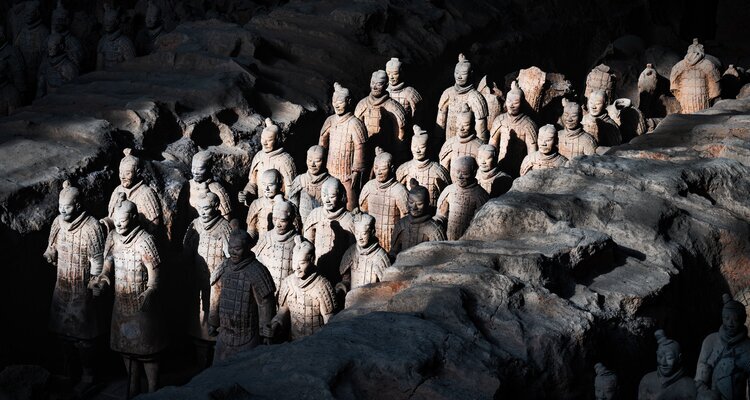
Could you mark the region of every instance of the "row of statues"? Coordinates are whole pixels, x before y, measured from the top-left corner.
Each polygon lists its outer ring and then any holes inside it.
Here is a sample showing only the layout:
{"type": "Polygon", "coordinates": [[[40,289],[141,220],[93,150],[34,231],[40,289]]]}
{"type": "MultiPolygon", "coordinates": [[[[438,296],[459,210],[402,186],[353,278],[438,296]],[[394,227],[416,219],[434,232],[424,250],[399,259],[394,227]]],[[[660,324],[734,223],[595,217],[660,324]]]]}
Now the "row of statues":
{"type": "Polygon", "coordinates": [[[0,108],[0,115],[7,115],[20,106],[54,91],[90,69],[110,69],[122,62],[133,58],[137,55],[145,55],[152,52],[157,38],[165,32],[161,8],[153,2],[149,2],[145,15],[145,26],[137,34],[134,41],[123,33],[120,26],[121,11],[105,2],[102,23],[103,32],[94,52],[95,60],[88,61],[88,53],[82,41],[70,31],[72,15],[60,0],[51,15],[51,29],[44,25],[40,13],[40,1],[28,0],[15,5],[8,17],[7,35],[5,27],[0,25],[0,83],[3,87],[0,108]]]}
{"type": "MultiPolygon", "coordinates": [[[[669,399],[690,400],[731,400],[746,399],[748,382],[750,375],[750,341],[745,323],[747,315],[745,305],[735,300],[728,294],[723,294],[722,323],[718,331],[707,336],[703,341],[696,368],[695,378],[685,375],[681,350],[679,343],[667,337],[662,329],[654,332],[658,344],[656,357],[657,370],[647,374],[641,379],[638,391],[638,400],[665,400],[669,399]]],[[[595,396],[597,400],[617,400],[620,393],[616,374],[600,363],[596,365],[595,396]]]]}
{"type": "MultiPolygon", "coordinates": [[[[332,101],[334,112],[321,127],[319,143],[306,151],[307,172],[298,175],[294,161],[281,144],[281,129],[268,118],[260,137],[261,148],[252,159],[246,186],[233,197],[214,176],[211,152],[199,151],[192,160],[188,202],[195,217],[182,239],[184,273],[189,294],[187,331],[207,364],[260,345],[298,339],[316,332],[346,305],[346,293],[358,287],[380,281],[398,253],[425,241],[460,239],[480,206],[510,190],[513,180],[534,170],[561,167],[576,157],[594,154],[599,146],[611,146],[621,143],[620,126],[608,114],[607,79],[592,80],[586,110],[573,100],[564,100],[559,126],[548,124],[539,128],[528,110],[537,100],[528,102],[521,83],[514,83],[496,117],[489,114],[487,99],[471,84],[471,64],[462,54],[455,69],[455,85],[445,90],[440,100],[434,136],[411,121],[421,106],[421,95],[401,80],[401,63],[396,57],[387,62],[385,70],[372,73],[369,95],[353,107],[349,90],[335,83],[332,101]],[[430,138],[445,136],[437,161],[429,159],[430,138]],[[247,208],[244,225],[236,219],[238,203],[247,208]]],[[[120,185],[113,190],[105,217],[98,221],[84,210],[81,192],[67,182],[59,195],[59,215],[53,223],[45,259],[58,267],[50,328],[78,349],[83,371],[78,391],[86,391],[93,382],[92,352],[95,338],[104,331],[92,305],[103,293],[114,293],[109,346],[121,354],[130,377],[130,394],[138,393],[141,370],[146,374],[149,392],[158,386],[159,354],[167,345],[163,315],[163,266],[174,262],[165,251],[165,223],[159,194],[144,180],[143,162],[128,148],[119,166],[120,185]]],[[[117,34],[104,39],[118,41],[117,34]]]]}

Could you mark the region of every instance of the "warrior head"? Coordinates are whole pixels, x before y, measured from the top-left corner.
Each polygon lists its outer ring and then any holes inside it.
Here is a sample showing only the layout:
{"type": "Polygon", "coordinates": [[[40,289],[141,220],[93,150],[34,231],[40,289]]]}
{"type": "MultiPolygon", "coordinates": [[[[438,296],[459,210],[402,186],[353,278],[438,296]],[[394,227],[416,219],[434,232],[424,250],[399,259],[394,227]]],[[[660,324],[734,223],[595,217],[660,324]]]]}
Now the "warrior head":
{"type": "Polygon", "coordinates": [[[386,72],[388,77],[389,83],[392,86],[398,85],[400,82],[400,76],[402,63],[399,59],[394,57],[389,60],[386,64],[386,72]]]}
{"type": "Polygon", "coordinates": [[[606,108],[608,99],[605,91],[601,90],[594,90],[590,95],[588,99],[587,106],[589,113],[594,117],[598,117],[606,112],[606,108]]]}
{"type": "Polygon", "coordinates": [[[132,155],[132,149],[126,148],[123,152],[125,156],[121,159],[119,167],[119,178],[122,186],[127,189],[131,188],[140,182],[140,175],[141,171],[140,164],[140,160],[136,157],[132,155]]]}
{"type": "Polygon", "coordinates": [[[325,147],[318,145],[314,145],[308,149],[306,156],[307,172],[313,175],[318,175],[326,171],[327,155],[327,151],[325,147]]]}
{"type": "Polygon", "coordinates": [[[507,94],[505,102],[506,109],[509,115],[516,116],[520,114],[522,110],[523,102],[525,97],[524,93],[515,80],[511,84],[511,90],[507,94]]]}
{"type": "Polygon", "coordinates": [[[557,152],[556,144],[557,142],[557,133],[554,125],[548,124],[540,128],[538,135],[538,146],[540,154],[548,155],[553,154],[557,152]]]}
{"type": "Polygon", "coordinates": [[[33,25],[37,24],[40,20],[40,2],[37,0],[31,0],[26,2],[25,11],[25,22],[29,25],[33,25]]]}
{"type": "Polygon", "coordinates": [[[321,200],[326,211],[330,213],[338,211],[345,206],[347,201],[346,196],[345,188],[338,179],[332,178],[334,179],[329,179],[324,182],[321,188],[321,200]]]}
{"type": "Polygon", "coordinates": [[[428,211],[430,197],[428,189],[425,187],[420,185],[416,179],[412,178],[409,183],[410,187],[408,198],[408,203],[407,203],[409,212],[412,217],[417,218],[424,216],[428,211]]]}
{"type": "Polygon", "coordinates": [[[722,324],[722,328],[731,338],[741,333],[745,328],[744,324],[746,320],[746,310],[743,304],[735,300],[728,294],[723,294],[722,324]]]}
{"type": "Polygon", "coordinates": [[[278,234],[283,235],[294,229],[293,223],[296,215],[296,210],[293,204],[285,200],[282,195],[277,195],[275,198],[274,205],[272,211],[272,218],[274,229],[278,234]]]}
{"type": "Polygon", "coordinates": [[[705,57],[705,53],[704,46],[698,42],[698,38],[694,38],[693,43],[689,46],[686,54],[685,59],[690,65],[694,65],[700,61],[705,57]]]}
{"type": "Polygon", "coordinates": [[[382,150],[381,148],[377,147],[375,151],[376,155],[373,166],[373,170],[375,175],[376,180],[381,183],[387,182],[392,176],[394,172],[393,167],[393,158],[391,154],[382,150]]]}
{"type": "Polygon", "coordinates": [[[65,48],[64,38],[58,32],[52,32],[48,37],[47,42],[47,46],[48,56],[51,60],[62,54],[64,54],[65,48]]]}
{"type": "Polygon", "coordinates": [[[334,92],[332,98],[332,103],[335,113],[340,116],[346,114],[349,109],[351,102],[350,91],[337,82],[334,85],[334,92]]]}
{"type": "Polygon", "coordinates": [[[455,84],[460,87],[466,87],[470,85],[470,81],[472,72],[472,68],[471,64],[468,60],[463,54],[459,54],[458,58],[458,62],[455,67],[454,72],[454,76],[455,84]]]}
{"type": "Polygon", "coordinates": [[[162,17],[162,10],[155,2],[149,1],[148,6],[146,13],[145,20],[146,27],[149,29],[155,29],[162,25],[163,20],[162,17]]]}
{"type": "Polygon", "coordinates": [[[263,190],[263,194],[265,198],[269,199],[273,199],[277,195],[281,193],[283,179],[279,171],[275,169],[269,169],[262,172],[260,179],[260,186],[263,190]]]}
{"type": "Polygon", "coordinates": [[[219,209],[220,203],[219,197],[214,193],[209,191],[204,194],[198,198],[196,206],[200,220],[204,223],[207,223],[211,221],[215,218],[221,214],[219,209]]]}
{"type": "Polygon", "coordinates": [[[664,331],[660,329],[655,332],[655,336],[658,344],[657,353],[657,361],[658,371],[661,376],[666,377],[670,376],[680,368],[681,362],[681,353],[679,344],[675,341],[667,338],[664,331]]]}
{"type": "Polygon", "coordinates": [[[358,214],[355,220],[355,236],[357,244],[360,248],[365,248],[377,241],[375,227],[375,218],[366,213],[358,214]]]}
{"type": "Polygon", "coordinates": [[[462,138],[467,138],[474,134],[474,125],[473,121],[474,117],[473,113],[467,104],[464,103],[456,118],[456,124],[458,131],[458,136],[462,138]]]}
{"type": "Polygon", "coordinates": [[[413,129],[414,134],[411,143],[411,150],[413,158],[418,161],[422,161],[427,158],[428,144],[428,137],[427,131],[423,130],[420,126],[414,124],[413,129]]]}
{"type": "Polygon", "coordinates": [[[305,241],[301,241],[294,247],[292,260],[293,268],[296,276],[300,279],[304,279],[310,276],[315,270],[315,266],[314,262],[315,258],[315,249],[312,243],[305,241]]]}
{"type": "Polygon", "coordinates": [[[485,173],[491,171],[496,167],[498,154],[497,148],[494,145],[488,144],[480,146],[477,155],[477,160],[479,172],[480,171],[485,173]]]}
{"type": "Polygon", "coordinates": [[[275,150],[279,147],[280,143],[279,139],[280,129],[270,118],[265,118],[265,126],[261,134],[261,142],[262,148],[265,153],[269,153],[275,150]]]}
{"type": "Polygon", "coordinates": [[[461,188],[466,188],[477,182],[476,181],[477,163],[473,157],[469,156],[463,156],[455,160],[451,169],[451,180],[461,188]]]}
{"type": "Polygon", "coordinates": [[[596,375],[595,382],[595,400],[612,400],[616,398],[618,384],[617,377],[613,372],[608,369],[601,363],[597,363],[595,366],[596,375]]]}
{"type": "Polygon", "coordinates": [[[388,77],[385,71],[379,70],[372,73],[370,85],[371,92],[370,93],[372,97],[378,98],[382,96],[387,93],[386,90],[388,81],[388,77]]]}
{"type": "Polygon", "coordinates": [[[137,206],[132,202],[128,200],[126,195],[123,191],[118,193],[118,199],[114,211],[112,219],[117,233],[124,236],[131,232],[138,224],[138,213],[137,206]]]}
{"type": "Polygon", "coordinates": [[[62,189],[59,194],[58,209],[60,215],[65,222],[72,222],[82,213],[82,206],[79,197],[80,197],[80,193],[79,189],[71,185],[70,181],[65,180],[62,185],[62,189]]]}
{"type": "Polygon", "coordinates": [[[192,159],[191,170],[192,175],[195,182],[200,183],[207,181],[211,176],[212,160],[211,153],[207,151],[200,151],[194,155],[192,159]]]}
{"type": "Polygon", "coordinates": [[[228,248],[229,258],[232,263],[237,264],[252,255],[251,248],[254,243],[252,238],[247,231],[241,229],[239,221],[237,219],[233,219],[230,223],[231,230],[228,241],[228,248]]]}
{"type": "Polygon", "coordinates": [[[69,24],[69,20],[70,16],[68,10],[64,6],[61,0],[58,0],[57,6],[54,10],[52,14],[51,23],[53,31],[59,33],[63,33],[67,31],[69,24]]]}
{"type": "Polygon", "coordinates": [[[574,101],[570,101],[564,98],[563,98],[562,102],[563,106],[562,123],[565,129],[570,131],[576,129],[580,126],[582,119],[582,114],[580,105],[574,101]]]}
{"type": "Polygon", "coordinates": [[[119,8],[110,6],[108,3],[104,3],[104,7],[103,26],[106,33],[113,33],[119,29],[119,20],[120,16],[119,12],[119,8]]]}

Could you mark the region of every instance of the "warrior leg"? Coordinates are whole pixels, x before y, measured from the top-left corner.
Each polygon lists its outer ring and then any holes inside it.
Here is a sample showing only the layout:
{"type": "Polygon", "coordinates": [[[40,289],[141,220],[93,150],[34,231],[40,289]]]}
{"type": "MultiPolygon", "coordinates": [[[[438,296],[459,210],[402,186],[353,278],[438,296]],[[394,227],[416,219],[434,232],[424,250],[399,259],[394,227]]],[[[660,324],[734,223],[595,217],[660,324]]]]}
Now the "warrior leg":
{"type": "Polygon", "coordinates": [[[158,385],[159,363],[157,358],[153,358],[151,359],[143,361],[143,365],[146,376],[148,383],[148,392],[150,393],[155,391],[158,385]]]}
{"type": "Polygon", "coordinates": [[[124,362],[128,377],[128,393],[127,398],[129,399],[134,397],[139,394],[140,390],[140,362],[132,357],[123,354],[122,357],[124,362]]]}
{"type": "Polygon", "coordinates": [[[96,356],[95,345],[95,340],[87,340],[81,339],[74,344],[78,351],[82,372],[80,381],[76,386],[74,390],[77,393],[82,394],[91,388],[94,384],[95,377],[94,372],[96,356]]]}

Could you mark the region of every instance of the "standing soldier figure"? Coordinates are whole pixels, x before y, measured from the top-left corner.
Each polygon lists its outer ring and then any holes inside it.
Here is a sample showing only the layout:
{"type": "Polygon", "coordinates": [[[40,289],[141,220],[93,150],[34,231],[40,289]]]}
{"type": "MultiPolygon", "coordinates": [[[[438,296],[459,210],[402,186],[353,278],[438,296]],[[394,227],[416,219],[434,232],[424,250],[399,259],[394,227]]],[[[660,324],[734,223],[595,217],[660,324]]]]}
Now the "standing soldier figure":
{"type": "Polygon", "coordinates": [[[682,113],[693,113],[710,107],[712,101],[721,95],[721,89],[720,85],[721,75],[718,69],[712,62],[705,58],[704,46],[696,38],[689,47],[686,56],[672,68],[670,76],[670,89],[680,103],[682,113]]]}

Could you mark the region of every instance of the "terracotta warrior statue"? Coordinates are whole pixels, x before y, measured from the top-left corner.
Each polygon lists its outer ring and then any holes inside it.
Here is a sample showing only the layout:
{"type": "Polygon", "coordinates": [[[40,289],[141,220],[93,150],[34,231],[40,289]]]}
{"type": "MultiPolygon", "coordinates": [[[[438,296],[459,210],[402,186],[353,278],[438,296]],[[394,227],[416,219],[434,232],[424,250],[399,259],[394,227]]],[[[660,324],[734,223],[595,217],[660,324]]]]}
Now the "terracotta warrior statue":
{"type": "Polygon", "coordinates": [[[507,192],[512,187],[513,178],[509,175],[499,169],[497,162],[498,150],[492,145],[489,144],[480,146],[476,160],[478,164],[477,180],[479,185],[487,192],[490,198],[497,197],[507,192]]]}
{"type": "Polygon", "coordinates": [[[708,389],[719,392],[722,399],[745,399],[750,369],[750,339],[745,325],[746,315],[745,305],[731,298],[730,294],[723,294],[722,324],[718,331],[707,336],[703,342],[696,369],[695,381],[699,392],[708,389]]]}
{"type": "Polygon", "coordinates": [[[516,82],[512,82],[510,90],[507,94],[505,103],[506,112],[497,117],[492,125],[493,129],[489,142],[497,148],[499,153],[499,164],[502,170],[515,178],[519,175],[521,162],[527,154],[531,154],[537,150],[537,126],[523,110],[524,94],[516,82]]]}
{"type": "Polygon", "coordinates": [[[295,247],[293,257],[294,274],[287,277],[282,281],[278,296],[278,312],[271,322],[270,329],[274,337],[282,336],[295,340],[312,334],[320,330],[329,320],[338,309],[335,293],[331,284],[326,278],[317,273],[315,265],[315,247],[309,242],[301,242],[295,247]],[[288,336],[281,332],[289,332],[288,336]]]}
{"type": "Polygon", "coordinates": [[[32,0],[25,3],[25,10],[24,23],[19,34],[14,40],[15,47],[19,49],[24,63],[26,83],[32,91],[31,94],[33,97],[33,90],[36,86],[38,71],[47,50],[47,39],[50,33],[49,29],[43,24],[40,13],[40,2],[37,0],[32,0]]]}
{"type": "Polygon", "coordinates": [[[452,137],[448,138],[441,148],[439,155],[440,163],[450,174],[453,161],[464,156],[477,157],[479,149],[483,143],[473,130],[472,122],[473,114],[469,108],[468,105],[464,104],[461,112],[454,118],[457,125],[457,135],[452,137]]]}
{"type": "Polygon", "coordinates": [[[258,190],[258,180],[263,172],[270,169],[276,169],[282,178],[282,185],[279,190],[284,193],[290,193],[293,180],[296,175],[296,170],[293,158],[287,153],[281,145],[280,137],[279,136],[281,132],[279,127],[273,123],[271,119],[266,118],[265,123],[265,127],[262,132],[260,142],[261,140],[262,151],[257,152],[252,160],[249,175],[248,182],[243,191],[239,191],[238,198],[241,203],[248,205],[253,198],[260,197],[258,190]]]}
{"type": "Polygon", "coordinates": [[[214,194],[218,197],[220,214],[229,221],[231,217],[232,209],[230,196],[221,184],[214,179],[212,172],[213,163],[211,153],[207,151],[200,151],[193,156],[191,167],[192,178],[189,182],[189,203],[192,208],[197,209],[197,199],[204,196],[209,192],[214,194]]]}
{"type": "Polygon", "coordinates": [[[57,334],[66,347],[73,347],[77,350],[82,371],[80,381],[75,388],[76,394],[80,396],[93,385],[96,355],[96,338],[103,332],[102,321],[97,311],[92,294],[87,287],[92,278],[99,276],[102,271],[105,234],[98,221],[84,210],[80,191],[65,180],[59,196],[58,210],[60,215],[55,218],[52,224],[47,248],[43,256],[47,262],[57,267],[57,278],[52,296],[49,325],[50,330],[57,334]]]}
{"type": "Polygon", "coordinates": [[[315,262],[321,274],[335,284],[341,280],[338,268],[343,255],[354,241],[354,222],[352,214],[346,208],[346,193],[343,185],[337,180],[327,180],[321,188],[322,206],[313,210],[304,223],[304,237],[315,245],[315,262]]]}
{"type": "Polygon", "coordinates": [[[146,12],[145,19],[145,27],[137,34],[135,43],[138,55],[147,55],[153,52],[156,40],[164,33],[164,27],[163,23],[162,10],[156,3],[149,1],[146,12]]]}
{"type": "Polygon", "coordinates": [[[218,308],[219,296],[222,289],[220,283],[211,285],[210,280],[211,274],[218,269],[227,257],[225,253],[230,232],[229,222],[221,216],[219,197],[210,191],[195,199],[198,216],[189,226],[184,238],[183,245],[188,265],[187,275],[193,285],[191,292],[188,328],[188,334],[194,339],[200,368],[207,368],[211,362],[211,353],[215,340],[209,333],[209,315],[218,308]]]}
{"type": "Polygon", "coordinates": [[[619,390],[618,385],[618,379],[616,374],[608,369],[601,363],[597,363],[595,366],[596,375],[594,384],[595,394],[595,400],[613,400],[617,399],[619,390]]]}
{"type": "Polygon", "coordinates": [[[388,77],[388,86],[387,90],[392,98],[401,104],[405,111],[407,116],[414,120],[418,108],[418,104],[423,100],[418,91],[413,86],[406,86],[406,84],[401,78],[401,68],[402,64],[399,58],[391,58],[386,64],[386,73],[388,77]]]}
{"type": "MultiPolygon", "coordinates": [[[[9,57],[2,58],[2,53],[0,53],[0,116],[8,115],[22,105],[23,99],[21,94],[14,84],[12,68],[14,68],[13,59],[9,57]]],[[[4,49],[11,45],[6,44],[4,49]]]]}
{"type": "Polygon", "coordinates": [[[717,99],[721,94],[721,88],[720,84],[721,76],[720,71],[712,62],[705,58],[704,46],[696,38],[689,47],[686,56],[672,68],[670,76],[670,89],[679,102],[682,114],[693,113],[710,107],[713,100],[717,99]]]}
{"type": "Polygon", "coordinates": [[[137,207],[139,218],[139,225],[159,240],[163,228],[162,211],[161,204],[155,190],[143,182],[142,175],[142,171],[139,159],[132,155],[132,150],[128,148],[124,150],[124,156],[120,163],[119,170],[119,177],[121,184],[115,188],[111,196],[108,207],[108,216],[101,221],[111,230],[115,226],[112,219],[120,198],[120,193],[124,193],[129,201],[133,202],[137,207]]]}
{"type": "Polygon", "coordinates": [[[290,200],[298,209],[303,222],[313,209],[317,208],[322,204],[321,195],[321,189],[324,182],[330,179],[336,179],[328,173],[327,166],[327,151],[325,147],[318,145],[308,148],[306,159],[307,169],[306,173],[297,176],[292,183],[292,188],[288,196],[290,200]]]}
{"type": "Polygon", "coordinates": [[[502,113],[503,93],[497,86],[495,82],[488,80],[488,76],[485,75],[480,82],[477,89],[482,95],[484,97],[488,107],[487,128],[488,132],[492,132],[492,125],[497,117],[502,113]]]}
{"type": "Polygon", "coordinates": [[[49,93],[53,92],[79,75],[79,71],[77,66],[73,61],[69,59],[64,47],[65,45],[63,37],[55,32],[48,36],[47,47],[47,57],[43,60],[39,70],[39,74],[37,82],[37,99],[49,93]]]}
{"type": "Polygon", "coordinates": [[[0,115],[6,115],[2,112],[7,108],[10,103],[14,108],[18,107],[26,96],[27,88],[24,62],[22,54],[6,36],[4,26],[0,25],[0,93],[3,97],[0,100],[0,115]],[[6,88],[7,85],[11,86],[6,88]]]}
{"type": "Polygon", "coordinates": [[[405,186],[411,179],[415,179],[419,184],[426,187],[430,194],[428,201],[430,206],[435,207],[441,191],[450,183],[450,179],[448,171],[439,163],[428,158],[428,148],[429,137],[426,131],[421,128],[417,125],[413,125],[413,129],[414,133],[411,144],[412,159],[398,167],[396,171],[396,180],[405,186]]]}
{"type": "Polygon", "coordinates": [[[520,171],[522,177],[532,170],[539,169],[558,168],[566,165],[568,159],[558,153],[557,146],[557,133],[554,125],[549,124],[542,127],[539,131],[539,150],[527,155],[523,160],[520,171]]]}
{"type": "Polygon", "coordinates": [[[457,135],[458,125],[456,121],[459,113],[463,112],[462,108],[464,104],[467,104],[474,116],[474,130],[479,138],[486,141],[488,136],[487,125],[488,107],[485,99],[474,86],[472,82],[472,67],[470,63],[463,54],[459,54],[457,63],[454,70],[454,76],[455,84],[444,91],[441,96],[438,106],[437,125],[440,131],[445,131],[445,140],[447,140],[457,135]]]}
{"type": "Polygon", "coordinates": [[[598,146],[606,146],[611,147],[622,143],[622,139],[620,133],[619,128],[609,115],[607,109],[608,102],[606,92],[599,90],[591,92],[587,104],[588,112],[584,117],[582,121],[582,125],[585,131],[591,134],[597,142],[598,146]]]}
{"type": "MultiPolygon", "coordinates": [[[[262,191],[262,196],[252,202],[249,208],[246,221],[248,232],[255,241],[261,236],[273,228],[272,212],[276,202],[283,199],[283,195],[281,195],[282,178],[280,173],[274,169],[264,170],[260,177],[260,188],[262,191]]],[[[295,211],[295,221],[299,222],[295,211]]]]}
{"type": "Polygon", "coordinates": [[[487,193],[476,181],[477,164],[475,159],[469,156],[464,156],[457,159],[451,174],[452,183],[442,193],[439,199],[435,219],[445,227],[446,236],[447,240],[458,240],[467,229],[477,210],[490,199],[487,193]]]}
{"type": "Polygon", "coordinates": [[[429,193],[427,188],[418,184],[417,180],[412,179],[409,192],[408,203],[409,214],[398,221],[394,228],[391,247],[391,254],[393,258],[400,252],[423,242],[430,241],[447,240],[443,228],[433,219],[431,214],[432,208],[429,203],[429,193]]]}
{"type": "Polygon", "coordinates": [[[375,179],[369,181],[363,188],[360,198],[360,210],[370,214],[375,218],[376,235],[380,244],[386,251],[390,251],[391,240],[393,229],[397,221],[408,213],[407,203],[408,199],[408,193],[404,185],[396,181],[394,171],[392,156],[388,153],[376,149],[377,154],[374,164],[374,171],[375,179]]]}
{"type": "Polygon", "coordinates": [[[583,155],[592,155],[596,153],[597,143],[593,136],[585,132],[581,123],[582,119],[582,110],[578,103],[562,98],[563,110],[561,121],[564,129],[557,132],[559,153],[567,159],[571,159],[583,155]]]}
{"type": "Polygon", "coordinates": [[[328,117],[324,123],[320,133],[320,139],[319,144],[328,150],[327,167],[329,173],[340,181],[345,187],[348,200],[346,207],[350,211],[357,207],[358,201],[358,194],[363,183],[363,177],[367,166],[365,155],[368,135],[367,129],[362,121],[354,116],[351,110],[351,99],[349,90],[334,82],[334,92],[332,98],[332,103],[335,114],[328,117]]]}
{"type": "Polygon", "coordinates": [[[602,63],[593,68],[587,76],[585,88],[584,97],[588,99],[594,91],[600,90],[605,92],[607,96],[606,98],[610,100],[614,98],[614,92],[616,81],[616,76],[612,71],[610,67],[602,63]]]}
{"type": "Polygon", "coordinates": [[[114,228],[104,250],[104,262],[102,274],[91,280],[90,285],[96,296],[105,288],[112,287],[114,291],[114,303],[112,312],[110,345],[113,351],[121,353],[129,378],[129,394],[134,397],[140,390],[140,372],[141,366],[145,371],[149,392],[155,391],[158,384],[158,375],[159,367],[158,354],[166,348],[167,342],[162,322],[164,318],[159,311],[158,293],[161,258],[154,237],[139,224],[139,211],[135,203],[127,200],[125,193],[119,192],[112,216],[114,228]]]}
{"type": "Polygon", "coordinates": [[[345,293],[355,288],[371,283],[378,282],[382,280],[384,270],[391,266],[387,252],[379,244],[375,232],[375,220],[370,214],[362,213],[355,216],[355,231],[356,243],[350,247],[341,261],[340,270],[342,281],[336,285],[336,290],[340,288],[345,293]]]}
{"type": "Polygon", "coordinates": [[[644,376],[640,382],[638,400],[662,400],[695,399],[696,395],[696,388],[695,381],[689,377],[685,375],[682,366],[680,346],[676,341],[667,338],[663,330],[657,330],[655,334],[658,343],[657,356],[657,370],[649,373],[644,376]]]}
{"type": "Polygon", "coordinates": [[[399,161],[404,161],[408,159],[409,137],[406,127],[408,115],[399,102],[391,98],[387,90],[388,77],[385,71],[379,70],[372,74],[369,95],[360,101],[355,108],[354,115],[364,123],[368,133],[368,137],[372,147],[378,146],[394,154],[399,161]]]}
{"type": "Polygon", "coordinates": [[[70,24],[70,13],[64,6],[62,1],[58,0],[57,6],[52,14],[51,22],[52,32],[60,35],[63,39],[65,52],[69,60],[74,63],[79,70],[83,66],[84,58],[84,50],[80,40],[73,35],[69,30],[70,24]]]}
{"type": "Polygon", "coordinates": [[[249,350],[262,343],[268,344],[273,336],[269,326],[273,317],[276,313],[276,288],[267,268],[258,261],[250,250],[253,240],[245,231],[235,226],[229,237],[228,249],[229,257],[211,276],[211,284],[222,286],[217,309],[213,309],[209,321],[211,334],[216,335],[216,345],[213,362],[222,361],[239,352],[249,350]]]}
{"type": "Polygon", "coordinates": [[[105,2],[105,7],[103,21],[103,26],[105,33],[99,41],[97,48],[97,55],[96,70],[110,69],[122,62],[134,58],[136,54],[134,45],[130,38],[124,35],[120,29],[120,16],[119,9],[110,7],[105,2]]]}
{"type": "Polygon", "coordinates": [[[287,276],[291,274],[293,269],[292,262],[293,250],[298,243],[304,240],[295,226],[296,209],[293,204],[280,198],[274,205],[272,215],[274,228],[260,236],[258,243],[253,249],[258,259],[269,271],[276,288],[280,287],[281,281],[287,276]]]}

